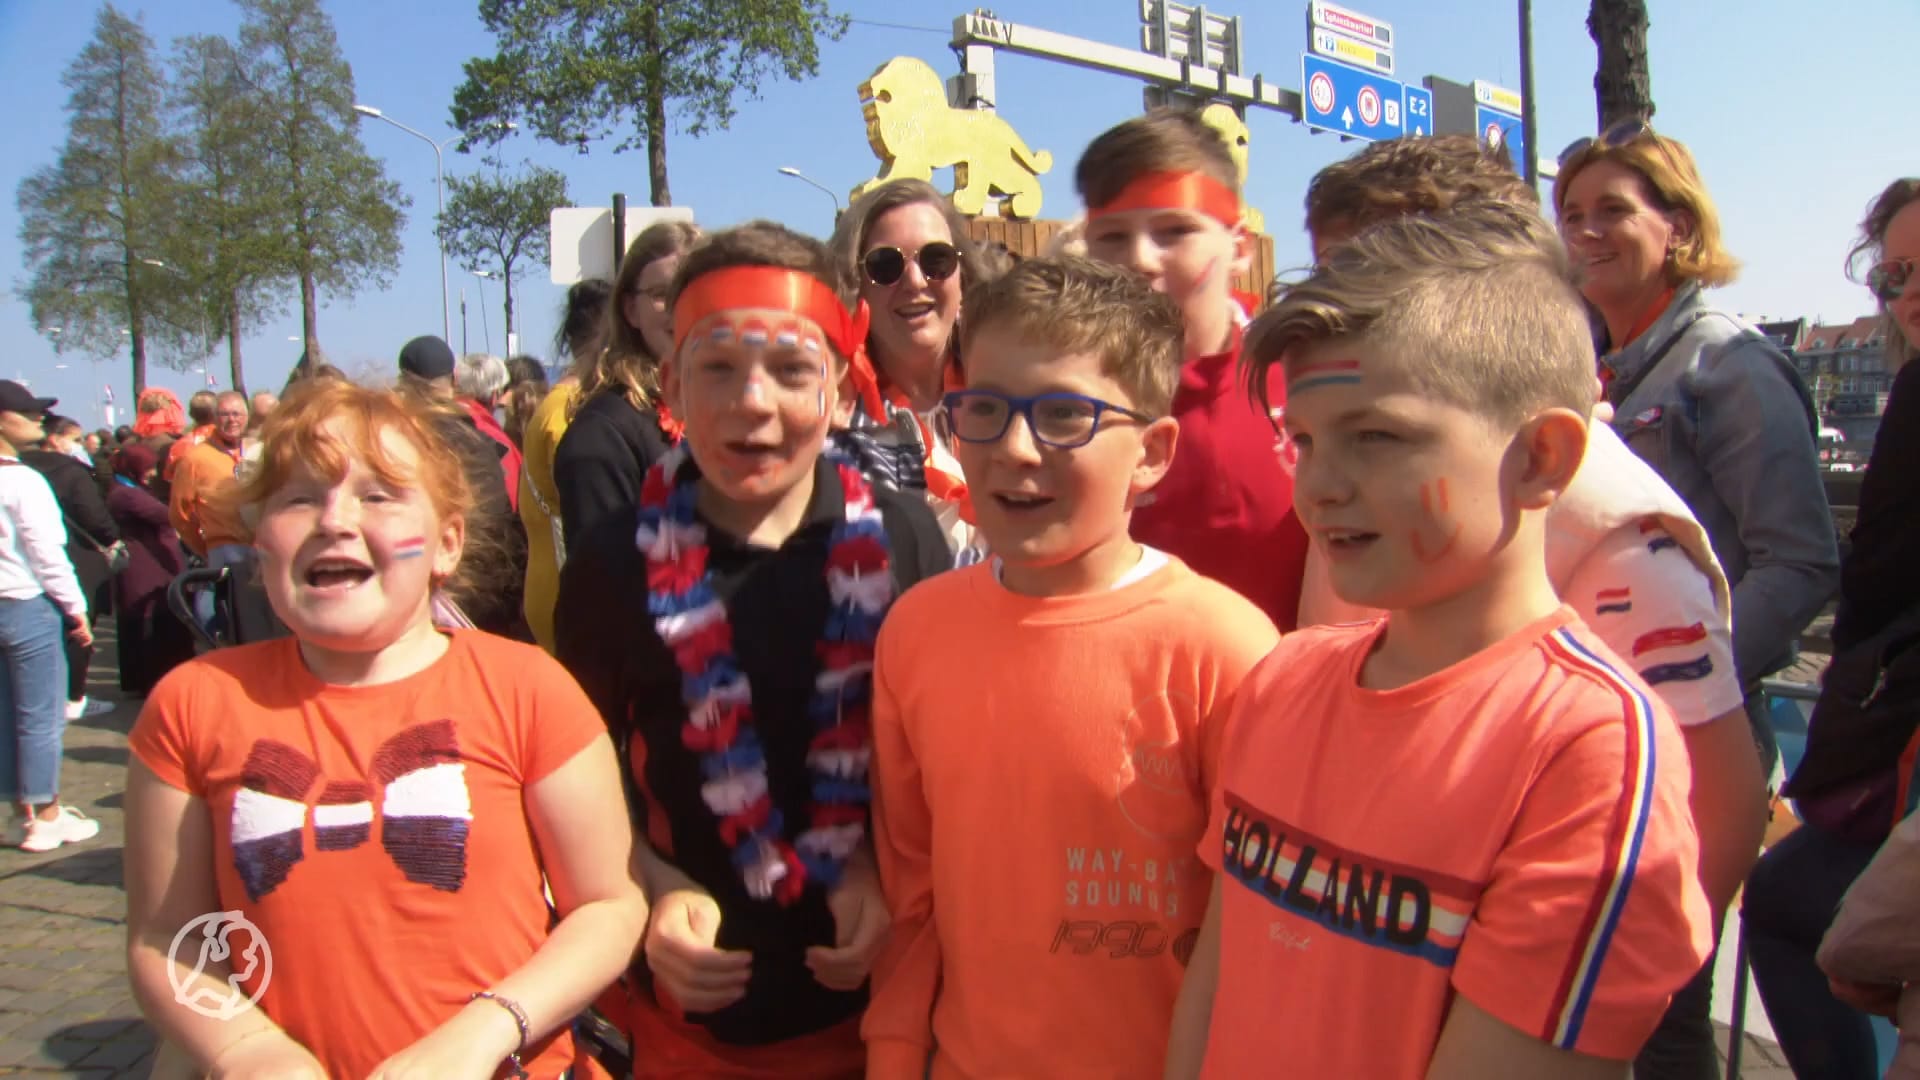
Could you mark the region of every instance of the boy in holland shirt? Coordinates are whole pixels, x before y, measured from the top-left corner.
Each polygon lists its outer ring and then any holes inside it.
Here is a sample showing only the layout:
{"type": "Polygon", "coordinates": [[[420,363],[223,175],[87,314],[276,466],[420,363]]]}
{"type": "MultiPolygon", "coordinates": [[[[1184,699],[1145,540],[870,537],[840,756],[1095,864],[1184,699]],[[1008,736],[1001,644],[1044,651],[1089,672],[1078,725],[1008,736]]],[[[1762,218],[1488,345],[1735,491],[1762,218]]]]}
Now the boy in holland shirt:
{"type": "Polygon", "coordinates": [[[1270,621],[1247,600],[1128,536],[1130,509],[1168,470],[1178,431],[1167,415],[1180,365],[1182,326],[1178,308],[1133,275],[1085,259],[1033,260],[967,295],[966,384],[942,404],[993,561],[933,577],[902,596],[880,632],[873,686],[876,857],[894,928],[874,967],[873,994],[864,1025],[871,1077],[1146,1077],[1158,1072],[1179,980],[1197,934],[1209,877],[1192,853],[1204,826],[1222,724],[1241,678],[1278,638],[1270,621]]]}
{"type": "Polygon", "coordinates": [[[1536,213],[1488,202],[1376,225],[1334,252],[1259,321],[1251,374],[1283,365],[1289,391],[1285,425],[1300,453],[1295,504],[1342,600],[1387,611],[1385,619],[1292,634],[1249,677],[1238,699],[1201,854],[1220,874],[1174,1021],[1167,1076],[1261,1075],[1277,1060],[1302,1076],[1569,1078],[1622,1076],[1669,1001],[1708,955],[1711,926],[1688,809],[1686,755],[1672,717],[1639,677],[1558,601],[1545,570],[1544,516],[1580,465],[1591,398],[1590,346],[1563,248],[1536,213]]]}

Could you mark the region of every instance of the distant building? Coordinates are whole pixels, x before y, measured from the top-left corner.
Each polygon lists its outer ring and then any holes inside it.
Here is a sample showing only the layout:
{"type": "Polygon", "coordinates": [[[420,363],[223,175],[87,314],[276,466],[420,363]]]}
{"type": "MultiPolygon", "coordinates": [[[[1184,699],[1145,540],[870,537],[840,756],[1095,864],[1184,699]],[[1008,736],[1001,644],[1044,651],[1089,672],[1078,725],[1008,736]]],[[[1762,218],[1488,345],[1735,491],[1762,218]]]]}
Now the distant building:
{"type": "MultiPolygon", "coordinates": [[[[1785,348],[1814,395],[1824,424],[1842,431],[1848,458],[1864,459],[1871,449],[1880,418],[1885,409],[1892,378],[1887,369],[1884,353],[1886,344],[1878,316],[1866,316],[1847,324],[1806,326],[1796,345],[1785,348]]],[[[1767,326],[1780,327],[1788,324],[1774,323],[1767,326]]],[[[1764,326],[1762,332],[1774,337],[1764,326]]]]}

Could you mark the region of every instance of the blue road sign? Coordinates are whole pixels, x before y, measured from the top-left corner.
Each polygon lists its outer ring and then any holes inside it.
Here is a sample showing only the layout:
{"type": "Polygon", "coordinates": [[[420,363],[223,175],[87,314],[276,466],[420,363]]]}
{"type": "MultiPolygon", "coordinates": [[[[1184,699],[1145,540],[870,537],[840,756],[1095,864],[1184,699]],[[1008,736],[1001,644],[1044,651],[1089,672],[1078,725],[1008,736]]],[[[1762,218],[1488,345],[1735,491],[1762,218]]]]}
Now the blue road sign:
{"type": "Polygon", "coordinates": [[[1397,80],[1321,56],[1302,54],[1303,120],[1309,127],[1366,140],[1383,140],[1403,135],[1404,85],[1397,80]]]}
{"type": "Polygon", "coordinates": [[[1411,84],[1404,84],[1404,121],[1406,133],[1410,135],[1423,136],[1433,134],[1433,100],[1431,91],[1411,84]]]}
{"type": "Polygon", "coordinates": [[[1517,173],[1524,176],[1526,171],[1526,150],[1521,119],[1506,112],[1476,105],[1475,114],[1475,130],[1480,140],[1491,145],[1497,140],[1499,144],[1507,147],[1510,159],[1517,173]]]}

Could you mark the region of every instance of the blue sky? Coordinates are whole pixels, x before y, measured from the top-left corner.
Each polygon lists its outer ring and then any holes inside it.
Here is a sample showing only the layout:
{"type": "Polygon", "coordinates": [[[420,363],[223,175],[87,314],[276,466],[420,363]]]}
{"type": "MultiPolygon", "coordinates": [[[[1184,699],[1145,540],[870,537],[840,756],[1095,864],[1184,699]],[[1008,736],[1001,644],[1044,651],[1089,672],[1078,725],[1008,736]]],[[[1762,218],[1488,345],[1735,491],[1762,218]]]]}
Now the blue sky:
{"type": "MultiPolygon", "coordinates": [[[[1844,257],[1867,201],[1896,176],[1920,174],[1920,145],[1913,141],[1911,72],[1873,44],[1920,41],[1920,5],[1911,0],[1853,0],[1830,7],[1775,0],[1652,0],[1651,65],[1657,128],[1694,149],[1723,217],[1727,243],[1746,265],[1740,281],[1720,292],[1725,306],[1756,316],[1849,319],[1872,310],[1866,293],[1843,276],[1844,257]]],[[[842,194],[879,169],[864,136],[855,87],[891,56],[916,55],[947,75],[959,69],[947,45],[952,19],[970,8],[854,0],[839,7],[858,21],[842,41],[824,45],[819,78],[801,84],[769,82],[758,101],[743,100],[732,130],[670,141],[669,166],[674,195],[710,227],[764,216],[824,237],[833,218],[826,195],[774,171],[791,164],[842,194]]],[[[25,174],[54,160],[67,126],[60,75],[90,36],[96,5],[59,0],[0,0],[0,96],[8,103],[8,153],[0,164],[0,259],[8,287],[0,298],[0,377],[30,379],[37,390],[65,399],[65,411],[97,425],[101,384],[111,382],[125,414],[131,383],[126,357],[56,356],[13,291],[24,279],[14,193],[25,174]]],[[[493,49],[473,0],[334,0],[329,4],[362,101],[435,136],[449,134],[448,108],[465,60],[493,49]]],[[[389,369],[403,341],[441,328],[432,153],[424,143],[382,123],[366,122],[361,137],[413,200],[399,271],[389,288],[322,303],[319,335],[330,356],[350,369],[389,369]]],[[[1070,174],[1081,149],[1101,130],[1140,111],[1140,85],[1127,79],[1004,54],[998,61],[999,109],[1031,146],[1054,153],[1043,217],[1068,217],[1078,209],[1070,174]]],[[[1411,83],[1426,75],[1520,86],[1514,0],[1374,0],[1348,5],[1395,24],[1398,71],[1411,83]]],[[[1282,266],[1307,262],[1299,202],[1313,172],[1358,147],[1301,127],[1279,114],[1254,110],[1248,201],[1265,212],[1282,266]]],[[[1535,4],[1536,101],[1541,148],[1553,151],[1594,128],[1593,53],[1579,0],[1535,4]]],[[[607,205],[616,190],[638,206],[648,199],[645,158],[595,145],[586,156],[518,134],[502,146],[510,161],[527,158],[565,171],[576,205],[607,205]]],[[[1306,4],[1220,3],[1209,10],[1243,16],[1248,71],[1298,90],[1306,4]]],[[[1128,47],[1138,44],[1138,6],[1128,0],[1000,0],[993,9],[1003,19],[1128,47]]],[[[216,0],[169,0],[165,4],[129,5],[163,49],[184,33],[234,33],[238,9],[216,0]]],[[[290,287],[282,314],[243,341],[249,384],[278,387],[297,354],[298,298],[290,287]]],[[[540,266],[523,281],[520,299],[522,350],[547,354],[563,292],[540,266]]],[[[477,279],[451,267],[455,305],[465,287],[471,348],[484,345],[478,293],[484,288],[493,349],[504,349],[498,284],[477,279]]],[[[180,372],[155,364],[149,380],[184,392],[205,384],[199,370],[180,372]]],[[[448,152],[449,174],[478,168],[479,161],[448,152]]],[[[224,383],[225,350],[208,361],[224,383]]]]}

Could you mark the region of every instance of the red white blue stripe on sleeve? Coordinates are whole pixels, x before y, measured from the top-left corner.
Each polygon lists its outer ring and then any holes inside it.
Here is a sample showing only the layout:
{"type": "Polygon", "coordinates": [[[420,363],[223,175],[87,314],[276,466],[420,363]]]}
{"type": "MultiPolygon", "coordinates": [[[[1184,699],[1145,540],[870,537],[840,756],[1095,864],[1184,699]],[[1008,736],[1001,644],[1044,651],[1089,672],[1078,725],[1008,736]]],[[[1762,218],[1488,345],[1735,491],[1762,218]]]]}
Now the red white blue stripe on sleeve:
{"type": "Polygon", "coordinates": [[[1574,635],[1563,629],[1549,636],[1549,651],[1571,668],[1587,672],[1620,695],[1624,722],[1623,788],[1605,844],[1602,863],[1590,899],[1578,925],[1566,970],[1556,984],[1544,1040],[1561,1049],[1575,1050],[1610,944],[1628,900],[1652,811],[1655,770],[1655,716],[1651,701],[1641,689],[1596,655],[1574,635]]]}

